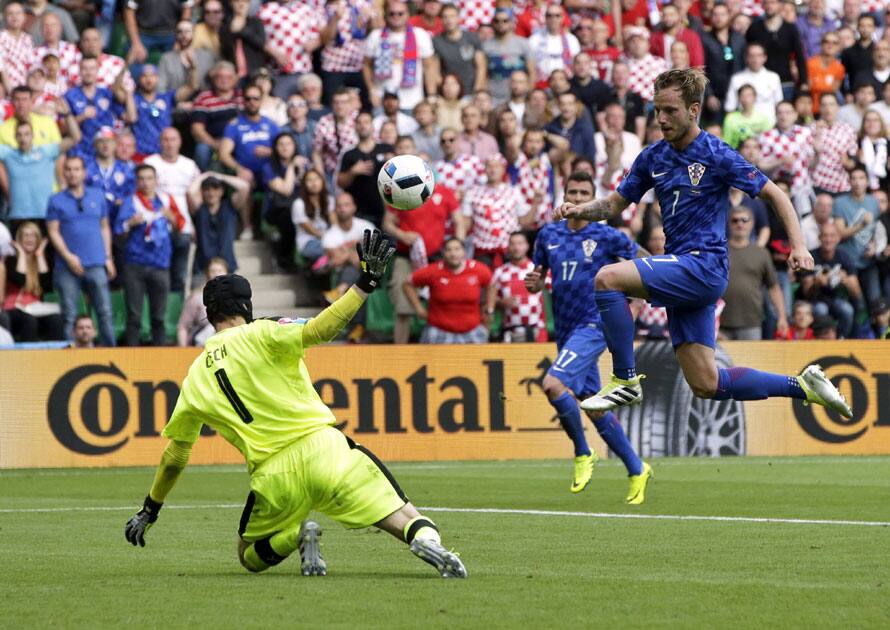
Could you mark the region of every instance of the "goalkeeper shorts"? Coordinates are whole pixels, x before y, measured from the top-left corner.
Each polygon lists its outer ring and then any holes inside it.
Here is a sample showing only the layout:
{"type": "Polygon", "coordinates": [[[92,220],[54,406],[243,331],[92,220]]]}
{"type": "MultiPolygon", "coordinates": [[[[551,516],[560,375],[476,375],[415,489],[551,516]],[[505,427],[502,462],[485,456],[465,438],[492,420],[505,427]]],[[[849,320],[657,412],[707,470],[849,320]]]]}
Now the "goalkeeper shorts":
{"type": "Polygon", "coordinates": [[[387,468],[369,451],[333,427],[324,427],[290,445],[261,464],[251,476],[250,491],[240,524],[239,535],[249,543],[288,529],[298,529],[311,510],[319,511],[349,528],[361,528],[371,526],[401,508],[408,500],[387,468]]]}

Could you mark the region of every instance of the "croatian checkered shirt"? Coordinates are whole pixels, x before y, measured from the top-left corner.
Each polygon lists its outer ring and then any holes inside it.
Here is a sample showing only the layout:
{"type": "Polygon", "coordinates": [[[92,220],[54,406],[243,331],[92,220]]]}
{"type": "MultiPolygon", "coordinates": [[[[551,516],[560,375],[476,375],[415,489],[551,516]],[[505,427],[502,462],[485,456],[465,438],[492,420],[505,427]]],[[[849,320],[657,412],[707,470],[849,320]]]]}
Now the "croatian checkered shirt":
{"type": "Polygon", "coordinates": [[[324,15],[301,2],[294,1],[287,4],[268,3],[261,6],[256,16],[263,22],[268,43],[275,48],[284,52],[289,60],[288,67],[278,69],[288,74],[308,73],[312,71],[312,54],[304,48],[311,40],[319,38],[320,34],[326,23],[324,15]]]}
{"type": "Polygon", "coordinates": [[[654,56],[648,53],[641,59],[635,59],[624,55],[623,60],[629,65],[629,71],[628,86],[629,90],[640,95],[645,101],[651,101],[654,94],[654,85],[656,77],[669,69],[669,65],[663,58],[654,56]]]}
{"type": "Polygon", "coordinates": [[[337,28],[343,43],[339,45],[336,44],[336,38],[327,44],[321,52],[322,70],[326,72],[360,72],[363,66],[364,52],[364,41],[353,37],[352,28],[352,9],[359,11],[359,29],[360,27],[366,36],[368,31],[366,21],[360,16],[364,12],[369,12],[374,8],[369,0],[347,0],[345,9],[338,22],[337,28]]]}
{"type": "Polygon", "coordinates": [[[462,197],[469,188],[485,183],[484,164],[478,156],[462,154],[458,156],[452,163],[443,159],[435,162],[435,168],[437,175],[437,181],[454,191],[458,198],[462,197]]]}
{"type": "Polygon", "coordinates": [[[7,83],[13,87],[26,84],[28,68],[33,56],[33,44],[31,36],[25,32],[16,37],[12,36],[7,30],[0,30],[0,57],[7,83]]]}
{"type": "Polygon", "coordinates": [[[850,190],[849,176],[843,166],[843,158],[849,155],[855,155],[858,148],[857,134],[853,127],[841,122],[836,122],[823,132],[822,148],[819,154],[819,161],[812,174],[813,185],[832,193],[846,192],[850,190]]]}
{"type": "MultiPolygon", "coordinates": [[[[97,86],[102,87],[111,88],[116,78],[123,68],[125,73],[123,82],[124,88],[131,92],[135,89],[135,84],[130,73],[126,68],[126,62],[120,57],[114,55],[102,53],[99,58],[99,67],[97,75],[97,86]]],[[[82,55],[78,50],[76,63],[69,68],[69,84],[74,85],[79,84],[80,80],[79,73],[79,64],[82,58],[82,55]]]]}
{"type": "Polygon", "coordinates": [[[519,171],[517,185],[523,196],[527,207],[535,206],[535,196],[539,197],[534,227],[538,228],[551,220],[554,200],[550,190],[550,185],[553,175],[553,171],[549,156],[545,153],[531,163],[525,154],[520,153],[517,163],[519,171]]]}
{"type": "Polygon", "coordinates": [[[60,41],[58,45],[53,47],[44,44],[33,49],[29,70],[42,67],[42,60],[47,55],[52,54],[58,57],[60,66],[59,73],[66,81],[70,81],[72,69],[77,69],[81,54],[76,45],[70,42],[64,41],[60,41]]]}
{"type": "Polygon", "coordinates": [[[791,191],[793,195],[810,189],[812,185],[810,174],[810,162],[814,153],[811,128],[799,125],[794,125],[789,132],[783,133],[777,128],[770,129],[759,136],[761,152],[763,158],[773,157],[783,161],[788,155],[794,158],[790,168],[780,164],[775,173],[774,178],[787,177],[792,177],[791,191]]]}
{"type": "Polygon", "coordinates": [[[318,122],[315,128],[313,144],[313,150],[321,152],[324,168],[327,173],[332,173],[336,170],[340,157],[343,152],[352,148],[358,144],[358,138],[355,128],[355,121],[359,112],[354,112],[346,122],[336,124],[333,113],[323,116],[318,122]]]}
{"type": "Polygon", "coordinates": [[[742,4],[741,13],[751,17],[759,17],[763,15],[762,0],[743,0],[742,4]]]}
{"type": "Polygon", "coordinates": [[[518,299],[518,305],[514,307],[508,307],[504,308],[503,326],[506,330],[518,327],[530,327],[541,328],[546,327],[543,292],[530,293],[523,282],[527,274],[534,270],[534,264],[530,259],[526,259],[524,263],[518,265],[512,262],[508,262],[493,271],[492,285],[496,287],[498,298],[503,299],[514,297],[518,299]]]}
{"type": "MultiPolygon", "coordinates": [[[[460,23],[462,28],[471,31],[476,31],[480,25],[491,23],[493,18],[496,4],[495,0],[459,0],[460,16],[460,23]]],[[[513,11],[518,13],[516,7],[513,11]]]]}
{"type": "Polygon", "coordinates": [[[471,237],[475,251],[506,251],[510,234],[519,230],[518,217],[524,215],[528,208],[522,195],[518,189],[506,183],[501,183],[495,186],[484,185],[471,188],[467,191],[462,204],[463,214],[472,219],[471,237]]]}

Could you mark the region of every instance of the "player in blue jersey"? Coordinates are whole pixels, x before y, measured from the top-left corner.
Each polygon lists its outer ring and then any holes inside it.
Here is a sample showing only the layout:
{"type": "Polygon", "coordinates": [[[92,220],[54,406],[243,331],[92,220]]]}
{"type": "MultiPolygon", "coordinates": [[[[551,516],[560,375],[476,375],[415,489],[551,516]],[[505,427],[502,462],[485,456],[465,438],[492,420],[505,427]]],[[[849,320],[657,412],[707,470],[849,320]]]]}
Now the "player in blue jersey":
{"type": "MultiPolygon", "coordinates": [[[[543,290],[547,270],[551,270],[553,307],[558,355],[543,379],[543,387],[550,403],[557,411],[561,425],[574,444],[575,466],[571,492],[581,492],[588,485],[598,456],[587,445],[577,399],[596,393],[600,387],[598,360],[606,346],[595,299],[589,289],[597,273],[604,265],[648,254],[621,232],[605,225],[574,217],[566,220],[545,225],[537,236],[534,255],[535,269],[526,276],[525,283],[530,292],[543,290]]],[[[639,459],[616,418],[611,412],[587,412],[603,441],[625,462],[631,485],[625,501],[630,504],[643,504],[647,482],[651,477],[651,467],[639,459]]],[[[582,204],[594,199],[595,183],[587,172],[574,172],[566,181],[565,200],[575,204],[582,204]]]]}
{"type": "Polygon", "coordinates": [[[718,369],[715,359],[714,305],[727,286],[728,270],[725,229],[729,187],[737,187],[751,196],[759,195],[773,207],[784,224],[792,249],[788,260],[791,270],[812,270],[814,260],[806,249],[797,216],[789,199],[776,185],[721,140],[699,128],[698,119],[707,79],[700,69],[665,71],[655,80],[655,116],[665,138],[641,151],[615,193],[579,206],[568,201],[555,212],[556,217],[577,217],[598,221],[613,216],[654,188],[660,205],[666,241],[665,255],[640,258],[604,266],[595,277],[595,297],[614,367],[610,383],[580,405],[585,410],[604,411],[642,401],[641,376],[635,373],[633,349],[634,322],[628,307],[627,296],[643,298],[667,308],[669,331],[681,369],[694,394],[702,398],[756,400],[777,396],[796,398],[825,406],[848,418],[853,415],[843,396],[815,364],[808,367],[797,377],[767,373],[743,367],[718,369]]]}

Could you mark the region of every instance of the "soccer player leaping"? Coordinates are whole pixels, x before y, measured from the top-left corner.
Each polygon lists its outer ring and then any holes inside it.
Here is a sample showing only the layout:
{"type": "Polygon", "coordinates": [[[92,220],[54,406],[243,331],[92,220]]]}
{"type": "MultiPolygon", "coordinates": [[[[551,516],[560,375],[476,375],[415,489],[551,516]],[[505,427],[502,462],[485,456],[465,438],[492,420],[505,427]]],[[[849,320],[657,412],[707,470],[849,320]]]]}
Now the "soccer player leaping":
{"type": "Polygon", "coordinates": [[[411,552],[435,567],[442,577],[466,577],[466,571],[459,557],[442,546],[436,524],[416,511],[386,467],[372,453],[332,427],[336,418],[314,390],[304,359],[305,349],[334,339],[379,284],[394,250],[379,231],[367,231],[357,248],[363,271],[359,281],[342,297],[312,320],[252,320],[251,288],[246,278],[232,274],[210,280],[203,291],[208,320],[217,331],[189,369],[173,414],[162,434],[171,440],[162,457],[153,484],[143,506],[125,525],[125,538],[134,545],[144,545],[145,532],[156,520],[163,503],[188,461],[192,446],[205,422],[241,452],[247,461],[251,488],[240,523],[238,553],[242,566],[256,573],[278,564],[299,548],[303,575],[325,575],[327,566],[320,553],[318,524],[304,520],[313,508],[352,529],[374,525],[409,544],[411,552]]]}
{"type": "Polygon", "coordinates": [[[716,300],[723,294],[729,277],[725,235],[729,187],[737,187],[752,196],[759,195],[772,205],[784,223],[792,248],[788,263],[792,270],[812,270],[814,260],[806,249],[795,210],[787,196],[763,174],[722,141],[697,126],[707,80],[701,69],[670,70],[656,77],[654,98],[655,116],[665,138],[642,151],[617,189],[609,197],[578,205],[567,202],[556,211],[555,218],[578,217],[597,221],[614,216],[654,187],[660,205],[666,241],[666,255],[638,258],[604,266],[595,277],[595,294],[613,364],[613,377],[597,394],[581,402],[582,410],[605,411],[642,401],[641,377],[635,371],[633,348],[634,323],[626,301],[627,296],[643,298],[667,308],[669,332],[684,376],[696,396],[716,399],[757,400],[775,396],[796,398],[828,407],[847,418],[853,415],[843,396],[816,365],[808,366],[798,377],[773,374],[742,367],[717,369],[714,353],[715,339],[714,313],[716,300]]]}

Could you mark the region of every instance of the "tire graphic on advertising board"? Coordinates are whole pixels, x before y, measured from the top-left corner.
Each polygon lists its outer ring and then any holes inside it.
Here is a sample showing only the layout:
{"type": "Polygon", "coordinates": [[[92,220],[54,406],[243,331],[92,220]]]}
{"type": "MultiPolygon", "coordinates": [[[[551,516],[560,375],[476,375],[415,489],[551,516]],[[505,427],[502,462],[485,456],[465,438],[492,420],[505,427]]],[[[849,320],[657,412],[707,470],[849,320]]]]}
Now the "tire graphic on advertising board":
{"type": "MultiPolygon", "coordinates": [[[[710,456],[741,455],[745,454],[745,415],[743,402],[733,400],[708,400],[695,397],[685,380],[669,341],[646,341],[635,350],[637,372],[647,376],[643,382],[644,399],[640,405],[621,408],[616,413],[630,440],[641,457],[666,456],[710,456]]],[[[731,358],[718,346],[716,350],[716,360],[718,368],[732,367],[731,358]]]]}

